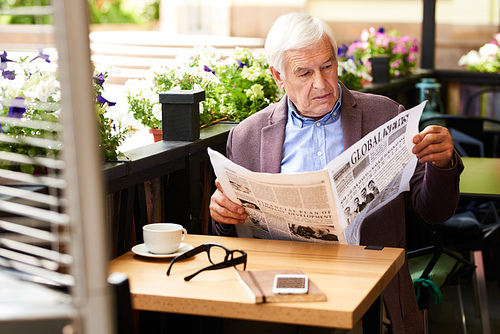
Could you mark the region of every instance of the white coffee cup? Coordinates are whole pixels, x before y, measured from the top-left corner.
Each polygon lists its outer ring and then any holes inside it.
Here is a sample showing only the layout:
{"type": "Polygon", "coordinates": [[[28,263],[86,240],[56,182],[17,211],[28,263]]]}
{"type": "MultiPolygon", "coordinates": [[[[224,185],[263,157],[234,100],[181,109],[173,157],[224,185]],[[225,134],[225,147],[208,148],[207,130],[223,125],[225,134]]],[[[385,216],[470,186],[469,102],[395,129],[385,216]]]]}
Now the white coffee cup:
{"type": "Polygon", "coordinates": [[[185,238],[187,234],[187,230],[181,225],[173,223],[154,223],[143,226],[143,235],[145,247],[150,253],[163,254],[173,253],[179,249],[181,243],[185,238]]]}

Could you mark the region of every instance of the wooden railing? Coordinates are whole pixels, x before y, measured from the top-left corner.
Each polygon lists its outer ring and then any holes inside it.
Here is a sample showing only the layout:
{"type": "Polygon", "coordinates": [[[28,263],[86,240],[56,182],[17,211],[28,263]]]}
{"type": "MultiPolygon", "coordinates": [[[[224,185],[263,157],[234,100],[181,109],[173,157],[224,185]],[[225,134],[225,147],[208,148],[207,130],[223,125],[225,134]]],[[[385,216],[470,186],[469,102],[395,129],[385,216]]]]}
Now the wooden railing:
{"type": "Polygon", "coordinates": [[[225,154],[225,146],[229,130],[236,125],[219,123],[200,130],[200,139],[191,142],[173,141],[162,141],[128,152],[129,161],[106,163],[103,170],[108,196],[119,196],[118,207],[108,205],[109,217],[117,216],[115,221],[109,221],[112,238],[110,246],[111,255],[119,255],[130,250],[132,243],[132,236],[135,235],[137,243],[142,243],[142,226],[148,223],[145,182],[158,179],[162,187],[161,203],[162,219],[166,221],[174,221],[180,223],[187,228],[190,233],[208,234],[209,230],[208,200],[212,192],[213,179],[211,166],[208,161],[207,146],[225,154]]]}

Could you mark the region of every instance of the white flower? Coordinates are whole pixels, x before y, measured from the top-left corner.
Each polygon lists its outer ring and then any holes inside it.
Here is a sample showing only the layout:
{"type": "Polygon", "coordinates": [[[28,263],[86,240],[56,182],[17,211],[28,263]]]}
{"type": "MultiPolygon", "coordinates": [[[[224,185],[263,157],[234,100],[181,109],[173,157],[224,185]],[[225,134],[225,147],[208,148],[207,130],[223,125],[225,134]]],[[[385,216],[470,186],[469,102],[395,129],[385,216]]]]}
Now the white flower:
{"type": "Polygon", "coordinates": [[[219,61],[221,59],[221,55],[219,51],[215,48],[211,46],[194,46],[194,50],[195,54],[198,54],[200,58],[200,63],[204,63],[212,65],[219,61]]]}
{"type": "Polygon", "coordinates": [[[466,65],[470,65],[474,66],[475,65],[479,65],[481,62],[481,58],[478,52],[474,50],[471,50],[469,53],[463,56],[459,59],[458,65],[461,66],[466,65]]]}
{"type": "Polygon", "coordinates": [[[94,77],[97,76],[102,73],[105,74],[107,74],[107,76],[113,76],[119,74],[120,72],[119,68],[113,65],[109,64],[95,64],[93,75],[94,77]]]}
{"type": "Polygon", "coordinates": [[[498,53],[499,49],[498,45],[490,43],[487,43],[479,49],[479,55],[482,57],[493,57],[498,53]]]}
{"type": "Polygon", "coordinates": [[[35,90],[37,99],[44,102],[47,102],[51,94],[53,87],[50,83],[49,81],[40,81],[35,90]]]}
{"type": "Polygon", "coordinates": [[[150,67],[145,78],[148,82],[153,82],[156,76],[159,75],[163,75],[169,73],[170,71],[167,67],[155,65],[151,67],[150,67]]]}
{"type": "Polygon", "coordinates": [[[240,60],[248,58],[252,58],[255,56],[248,50],[250,49],[240,47],[236,47],[233,53],[233,57],[236,59],[240,60]]]}
{"type": "Polygon", "coordinates": [[[245,92],[247,97],[248,97],[253,101],[258,99],[264,97],[264,95],[263,86],[259,84],[253,84],[250,89],[246,89],[245,92]]]}
{"type": "Polygon", "coordinates": [[[263,72],[261,68],[257,66],[253,66],[249,67],[247,66],[243,68],[241,75],[244,79],[246,79],[254,81],[258,79],[261,74],[263,74],[263,72]]]}
{"type": "Polygon", "coordinates": [[[153,105],[153,114],[156,119],[161,120],[162,120],[162,108],[161,104],[157,103],[156,103],[154,104],[153,105]]]}
{"type": "Polygon", "coordinates": [[[129,96],[136,96],[146,94],[147,92],[152,90],[152,82],[148,80],[140,79],[130,79],[128,80],[127,80],[124,86],[125,91],[128,97],[129,96]]]}
{"type": "Polygon", "coordinates": [[[360,74],[356,65],[356,64],[353,59],[349,58],[345,61],[340,61],[338,64],[338,74],[339,76],[343,74],[345,72],[344,71],[353,73],[357,75],[359,75],[360,74]]]}

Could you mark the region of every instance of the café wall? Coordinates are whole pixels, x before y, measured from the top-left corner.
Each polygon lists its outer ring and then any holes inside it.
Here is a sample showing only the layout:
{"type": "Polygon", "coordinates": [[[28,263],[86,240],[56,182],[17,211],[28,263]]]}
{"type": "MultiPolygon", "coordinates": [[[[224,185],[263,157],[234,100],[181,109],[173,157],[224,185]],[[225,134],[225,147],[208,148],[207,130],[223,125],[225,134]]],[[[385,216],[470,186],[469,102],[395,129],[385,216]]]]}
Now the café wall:
{"type": "MultiPolygon", "coordinates": [[[[223,0],[164,0],[161,5],[159,30],[177,33],[196,33],[246,37],[265,37],[274,20],[279,16],[292,11],[305,11],[326,21],[333,27],[339,42],[348,44],[358,38],[362,29],[383,26],[387,29],[397,29],[403,34],[421,39],[421,25],[423,13],[423,0],[388,0],[382,1],[368,0],[223,0]]],[[[492,40],[492,35],[500,30],[500,0],[475,0],[472,7],[470,0],[436,0],[436,69],[460,69],[457,63],[460,56],[492,40]]]]}

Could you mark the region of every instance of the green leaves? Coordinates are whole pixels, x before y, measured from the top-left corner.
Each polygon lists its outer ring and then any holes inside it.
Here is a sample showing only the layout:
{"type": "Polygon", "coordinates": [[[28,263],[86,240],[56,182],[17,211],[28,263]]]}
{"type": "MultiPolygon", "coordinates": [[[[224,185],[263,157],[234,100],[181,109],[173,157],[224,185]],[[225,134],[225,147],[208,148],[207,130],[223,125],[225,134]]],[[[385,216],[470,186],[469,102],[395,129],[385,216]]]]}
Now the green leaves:
{"type": "Polygon", "coordinates": [[[154,112],[158,107],[157,97],[159,93],[177,89],[186,90],[201,89],[205,90],[205,101],[200,103],[200,127],[222,120],[240,121],[270,104],[279,100],[283,93],[276,85],[269,70],[269,66],[264,56],[258,53],[252,53],[249,49],[241,48],[235,48],[231,57],[224,58],[217,49],[210,47],[195,47],[192,55],[179,62],[175,68],[161,68],[153,70],[153,82],[142,83],[130,81],[128,98],[129,106],[129,112],[142,124],[151,128],[161,128],[161,122],[154,112]]]}

